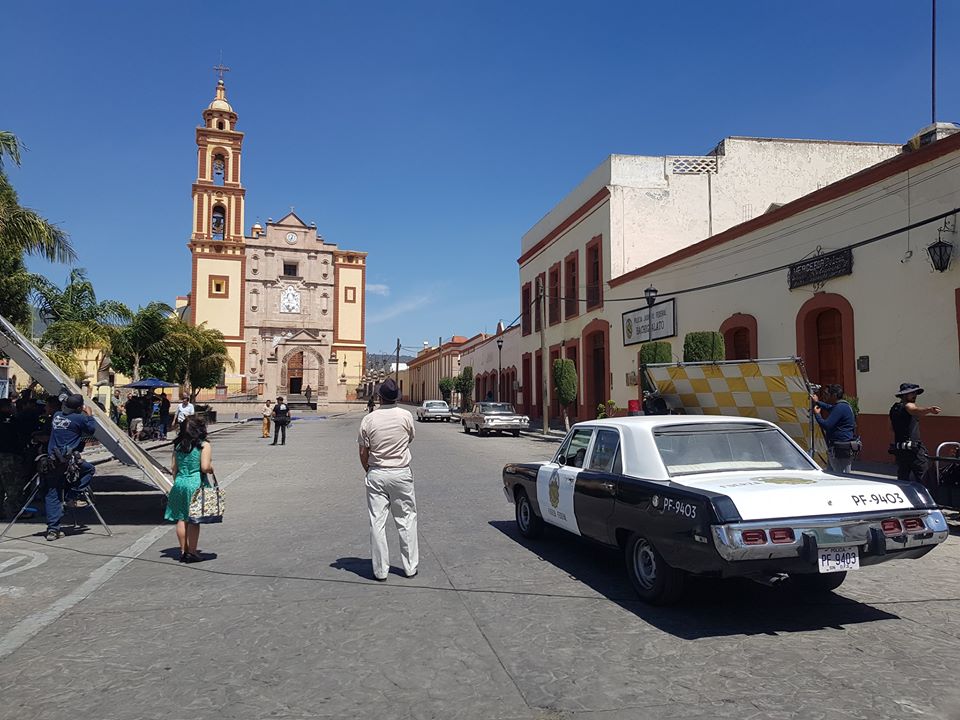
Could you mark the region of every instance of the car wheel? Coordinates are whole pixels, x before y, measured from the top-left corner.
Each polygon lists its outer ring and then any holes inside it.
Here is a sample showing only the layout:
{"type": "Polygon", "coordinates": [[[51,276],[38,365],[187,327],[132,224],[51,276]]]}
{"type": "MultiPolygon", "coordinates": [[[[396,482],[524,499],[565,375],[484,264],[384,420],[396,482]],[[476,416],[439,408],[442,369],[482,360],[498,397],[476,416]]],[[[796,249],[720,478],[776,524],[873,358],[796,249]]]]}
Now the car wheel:
{"type": "Polygon", "coordinates": [[[847,574],[846,571],[839,572],[818,574],[798,574],[790,576],[790,580],[795,589],[802,593],[809,594],[821,594],[830,592],[840,587],[845,580],[847,574]]]}
{"type": "Polygon", "coordinates": [[[520,431],[518,430],[513,430],[512,433],[513,437],[519,437],[520,433],[520,431]]]}
{"type": "Polygon", "coordinates": [[[476,427],[478,434],[482,437],[484,437],[488,435],[488,431],[484,429],[482,429],[478,424],[476,427]]]}
{"type": "Polygon", "coordinates": [[[628,576],[638,596],[644,601],[657,605],[665,605],[674,603],[682,594],[686,573],[669,566],[650,541],[644,537],[634,533],[626,544],[625,555],[628,576]]]}
{"type": "Polygon", "coordinates": [[[463,423],[463,427],[464,433],[469,434],[470,430],[468,426],[464,421],[463,423]]]}
{"type": "Polygon", "coordinates": [[[525,491],[521,489],[518,491],[515,504],[515,517],[518,528],[523,537],[533,539],[539,537],[543,534],[544,523],[541,517],[537,516],[525,491]]]}

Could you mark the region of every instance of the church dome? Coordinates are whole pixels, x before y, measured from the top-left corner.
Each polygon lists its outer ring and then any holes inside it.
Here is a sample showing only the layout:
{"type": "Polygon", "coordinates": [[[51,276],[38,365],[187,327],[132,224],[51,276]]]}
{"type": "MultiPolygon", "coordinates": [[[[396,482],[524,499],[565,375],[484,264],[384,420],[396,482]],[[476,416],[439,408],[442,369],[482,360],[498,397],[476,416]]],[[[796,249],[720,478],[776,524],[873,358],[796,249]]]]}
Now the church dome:
{"type": "Polygon", "coordinates": [[[208,110],[222,111],[232,113],[234,108],[227,102],[225,94],[225,86],[222,79],[218,81],[216,91],[216,97],[208,106],[208,110]]]}

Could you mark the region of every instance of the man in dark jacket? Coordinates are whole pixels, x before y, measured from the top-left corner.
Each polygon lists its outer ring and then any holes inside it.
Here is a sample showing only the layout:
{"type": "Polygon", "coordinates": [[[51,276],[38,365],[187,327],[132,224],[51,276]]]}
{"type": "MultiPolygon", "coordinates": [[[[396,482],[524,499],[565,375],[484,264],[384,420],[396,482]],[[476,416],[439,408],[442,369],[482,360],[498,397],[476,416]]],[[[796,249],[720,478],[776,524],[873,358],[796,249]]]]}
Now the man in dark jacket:
{"type": "Polygon", "coordinates": [[[290,412],[282,397],[277,397],[273,411],[274,433],[273,441],[270,445],[277,445],[278,436],[282,438],[280,444],[285,446],[286,428],[290,421],[290,412]]]}
{"type": "Polygon", "coordinates": [[[850,474],[852,470],[852,462],[859,449],[859,442],[857,438],[855,417],[852,408],[844,398],[843,388],[835,383],[822,387],[823,400],[815,399],[814,411],[816,420],[824,434],[828,449],[830,469],[835,473],[843,475],[850,474]]]}
{"type": "Polygon", "coordinates": [[[83,505],[82,493],[89,485],[95,472],[94,465],[79,459],[86,438],[93,435],[96,429],[96,422],[89,414],[81,395],[75,394],[66,399],[63,410],[55,413],[52,419],[47,453],[57,470],[44,474],[42,492],[44,496],[47,520],[46,540],[53,541],[61,537],[60,523],[63,513],[63,504],[78,507],[83,505]]]}
{"type": "Polygon", "coordinates": [[[920,385],[912,383],[902,383],[898,392],[894,394],[900,399],[890,408],[889,415],[894,436],[894,442],[889,451],[895,456],[898,469],[898,480],[905,481],[912,479],[921,484],[928,467],[928,459],[926,449],[921,442],[919,430],[919,419],[927,415],[938,415],[941,411],[938,406],[922,407],[916,404],[917,397],[925,391],[920,385]]]}

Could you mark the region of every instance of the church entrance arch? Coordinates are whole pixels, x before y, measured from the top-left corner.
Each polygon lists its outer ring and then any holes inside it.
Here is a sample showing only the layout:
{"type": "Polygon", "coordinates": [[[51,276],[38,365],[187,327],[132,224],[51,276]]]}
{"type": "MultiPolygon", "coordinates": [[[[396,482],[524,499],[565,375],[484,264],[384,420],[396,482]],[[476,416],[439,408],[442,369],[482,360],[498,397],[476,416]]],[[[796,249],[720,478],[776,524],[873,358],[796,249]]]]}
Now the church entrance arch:
{"type": "Polygon", "coordinates": [[[281,360],[281,373],[278,391],[285,392],[289,395],[301,395],[308,385],[316,396],[326,395],[325,372],[323,359],[319,352],[311,348],[292,348],[284,354],[281,360]]]}

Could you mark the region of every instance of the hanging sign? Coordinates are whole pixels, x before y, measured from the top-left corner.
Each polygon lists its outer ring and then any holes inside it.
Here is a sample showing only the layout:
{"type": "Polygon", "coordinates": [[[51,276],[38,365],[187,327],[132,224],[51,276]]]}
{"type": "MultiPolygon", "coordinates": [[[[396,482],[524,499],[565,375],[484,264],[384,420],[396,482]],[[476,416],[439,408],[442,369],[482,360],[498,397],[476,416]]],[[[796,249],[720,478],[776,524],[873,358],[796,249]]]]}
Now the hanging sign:
{"type": "Polygon", "coordinates": [[[820,283],[832,278],[852,274],[853,257],[851,249],[847,248],[811,257],[789,266],[789,289],[793,289],[803,286],[820,283]]]}
{"type": "Polygon", "coordinates": [[[626,346],[677,336],[676,324],[675,297],[655,304],[650,308],[644,307],[622,313],[623,344],[626,346]]]}

